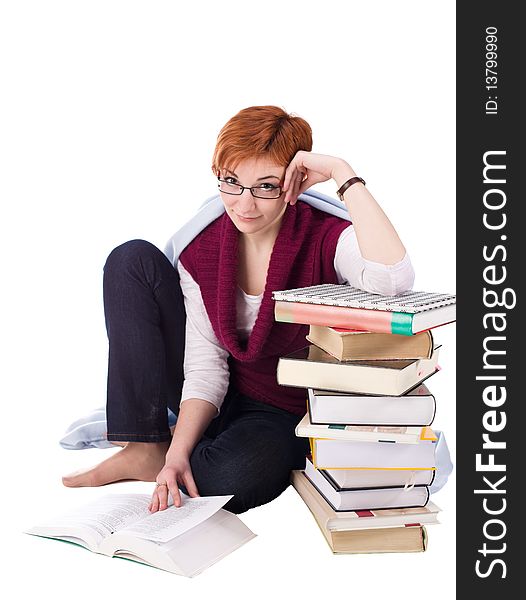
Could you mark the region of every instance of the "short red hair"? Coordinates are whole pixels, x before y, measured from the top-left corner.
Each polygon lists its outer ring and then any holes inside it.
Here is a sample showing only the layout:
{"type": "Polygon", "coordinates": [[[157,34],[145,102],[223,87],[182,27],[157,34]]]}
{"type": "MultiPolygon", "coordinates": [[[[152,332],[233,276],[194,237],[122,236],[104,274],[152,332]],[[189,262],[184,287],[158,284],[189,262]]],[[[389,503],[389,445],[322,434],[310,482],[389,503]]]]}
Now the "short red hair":
{"type": "Polygon", "coordinates": [[[219,175],[220,169],[226,168],[234,170],[239,163],[245,159],[264,157],[281,166],[288,165],[298,150],[311,151],[312,147],[312,131],[310,125],[302,118],[285,112],[282,108],[274,106],[253,106],[241,110],[225,124],[219,133],[212,161],[212,169],[215,175],[219,175]]]}

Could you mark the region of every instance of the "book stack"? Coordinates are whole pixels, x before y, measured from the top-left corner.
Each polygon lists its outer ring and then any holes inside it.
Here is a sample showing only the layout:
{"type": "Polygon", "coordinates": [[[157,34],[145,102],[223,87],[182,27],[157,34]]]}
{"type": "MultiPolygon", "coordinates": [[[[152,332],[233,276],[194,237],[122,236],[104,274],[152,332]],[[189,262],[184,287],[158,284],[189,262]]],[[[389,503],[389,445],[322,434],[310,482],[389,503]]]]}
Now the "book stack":
{"type": "Polygon", "coordinates": [[[434,344],[432,329],[455,321],[455,296],[412,291],[392,297],[369,293],[346,285],[326,284],[311,287],[273,292],[276,321],[311,325],[306,347],[279,359],[277,376],[278,384],[308,389],[307,413],[296,428],[296,435],[310,438],[311,453],[304,470],[292,472],[292,483],[313,514],[334,553],[423,552],[427,546],[426,525],[437,523],[438,507],[429,501],[429,488],[435,476],[435,452],[437,437],[431,428],[436,408],[435,398],[424,382],[439,370],[438,359],[440,347],[434,344]]]}

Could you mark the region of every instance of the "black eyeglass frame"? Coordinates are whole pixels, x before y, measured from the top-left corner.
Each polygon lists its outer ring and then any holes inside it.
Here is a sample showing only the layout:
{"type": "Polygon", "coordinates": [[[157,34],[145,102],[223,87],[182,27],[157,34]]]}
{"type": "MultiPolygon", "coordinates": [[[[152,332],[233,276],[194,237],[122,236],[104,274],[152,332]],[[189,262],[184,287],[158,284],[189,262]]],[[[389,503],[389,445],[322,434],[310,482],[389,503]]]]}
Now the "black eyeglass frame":
{"type": "Polygon", "coordinates": [[[218,187],[221,192],[231,195],[242,195],[245,189],[249,189],[253,197],[260,199],[269,200],[275,200],[280,198],[283,193],[282,186],[275,186],[275,190],[279,190],[279,195],[275,197],[261,196],[257,196],[254,192],[254,190],[262,189],[260,187],[256,186],[251,187],[247,186],[243,186],[240,184],[229,184],[225,179],[221,179],[218,175],[218,187]],[[220,189],[220,183],[222,182],[226,183],[229,185],[234,185],[240,188],[240,193],[228,192],[220,189]]]}

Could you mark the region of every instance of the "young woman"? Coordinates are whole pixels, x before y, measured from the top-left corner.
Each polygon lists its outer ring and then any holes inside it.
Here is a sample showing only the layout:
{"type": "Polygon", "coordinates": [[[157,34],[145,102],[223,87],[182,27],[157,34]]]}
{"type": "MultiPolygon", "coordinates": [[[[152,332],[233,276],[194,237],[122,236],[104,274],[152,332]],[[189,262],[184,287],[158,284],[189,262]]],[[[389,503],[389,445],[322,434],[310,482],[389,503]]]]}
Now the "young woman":
{"type": "Polygon", "coordinates": [[[102,485],[124,479],[157,481],[149,510],[165,510],[170,494],[178,507],[181,503],[179,488],[190,495],[235,495],[224,508],[239,513],[272,500],[288,486],[291,469],[304,468],[308,440],[296,437],[293,430],[305,412],[305,390],[277,385],[276,372],[279,357],[305,346],[308,326],[274,322],[272,291],[326,283],[347,283],[372,292],[395,295],[411,288],[415,275],[405,248],[391,223],[350,165],[343,159],[311,152],[312,138],[309,123],[274,106],[254,106],[241,111],[226,123],[218,137],[211,169],[217,177],[224,213],[199,233],[180,254],[174,266],[158,248],[142,240],[129,241],[111,251],[104,269],[104,304],[109,342],[107,416],[109,440],[126,446],[96,467],[62,478],[66,486],[102,485]],[[312,185],[332,178],[353,223],[298,201],[298,196],[312,185]],[[173,435],[168,427],[167,407],[178,415],[173,435]]]}

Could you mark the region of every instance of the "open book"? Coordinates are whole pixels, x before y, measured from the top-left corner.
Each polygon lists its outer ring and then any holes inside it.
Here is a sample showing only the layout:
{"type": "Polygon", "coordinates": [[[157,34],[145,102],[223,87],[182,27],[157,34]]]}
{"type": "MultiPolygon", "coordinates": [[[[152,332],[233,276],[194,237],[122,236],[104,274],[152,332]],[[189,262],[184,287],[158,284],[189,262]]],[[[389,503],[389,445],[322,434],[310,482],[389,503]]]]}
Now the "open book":
{"type": "Polygon", "coordinates": [[[170,498],[170,506],[165,510],[152,513],[147,509],[152,495],[144,494],[110,494],[43,524],[26,530],[27,534],[67,541],[83,546],[91,551],[112,557],[125,558],[177,574],[191,577],[199,573],[253,538],[255,534],[235,515],[221,508],[233,496],[220,496],[191,498],[182,494],[183,504],[177,509],[170,498]]]}

